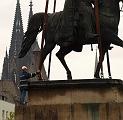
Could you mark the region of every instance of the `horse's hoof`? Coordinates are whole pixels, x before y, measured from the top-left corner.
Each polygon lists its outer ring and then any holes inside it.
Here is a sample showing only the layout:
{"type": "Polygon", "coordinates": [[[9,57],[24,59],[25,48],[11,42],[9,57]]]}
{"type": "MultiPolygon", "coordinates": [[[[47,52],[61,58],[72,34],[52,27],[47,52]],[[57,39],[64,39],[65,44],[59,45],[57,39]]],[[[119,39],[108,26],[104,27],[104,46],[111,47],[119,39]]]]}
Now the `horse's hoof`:
{"type": "Polygon", "coordinates": [[[72,76],[71,75],[67,75],[67,79],[70,80],[72,80],[72,76]]]}
{"type": "Polygon", "coordinates": [[[72,80],[72,76],[70,71],[67,71],[67,80],[72,80]]]}
{"type": "Polygon", "coordinates": [[[67,78],[68,80],[72,80],[72,78],[67,78]]]}
{"type": "Polygon", "coordinates": [[[94,75],[95,80],[96,79],[100,79],[100,76],[98,75],[94,75]]]}

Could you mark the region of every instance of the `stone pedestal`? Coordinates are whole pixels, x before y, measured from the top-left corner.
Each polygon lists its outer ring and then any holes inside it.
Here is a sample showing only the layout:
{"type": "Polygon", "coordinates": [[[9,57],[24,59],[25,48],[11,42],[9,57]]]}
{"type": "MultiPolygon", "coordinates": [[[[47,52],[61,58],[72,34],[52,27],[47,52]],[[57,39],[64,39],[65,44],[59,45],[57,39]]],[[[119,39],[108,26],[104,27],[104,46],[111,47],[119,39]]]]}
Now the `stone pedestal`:
{"type": "Polygon", "coordinates": [[[123,120],[123,81],[116,79],[83,79],[79,80],[75,80],[69,81],[65,80],[53,81],[41,81],[29,82],[29,102],[27,106],[16,106],[16,120],[123,120]]]}

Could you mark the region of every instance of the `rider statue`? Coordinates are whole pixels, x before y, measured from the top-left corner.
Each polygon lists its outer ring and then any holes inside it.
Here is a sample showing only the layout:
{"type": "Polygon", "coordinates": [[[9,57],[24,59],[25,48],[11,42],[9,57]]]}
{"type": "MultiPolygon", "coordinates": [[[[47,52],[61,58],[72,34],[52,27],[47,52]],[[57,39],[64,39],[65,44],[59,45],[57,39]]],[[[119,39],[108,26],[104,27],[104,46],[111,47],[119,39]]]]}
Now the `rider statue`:
{"type": "Polygon", "coordinates": [[[96,28],[95,21],[95,17],[94,10],[92,6],[92,2],[93,3],[95,2],[92,0],[80,0],[79,9],[78,8],[79,15],[81,19],[80,18],[81,22],[80,20],[81,24],[79,25],[82,25],[84,29],[85,33],[85,39],[88,39],[86,40],[90,39],[100,36],[97,34],[95,34],[95,26],[96,28]]]}
{"type": "MultiPolygon", "coordinates": [[[[76,0],[66,0],[65,2],[62,22],[61,25],[62,23],[60,30],[60,35],[61,33],[60,37],[62,38],[62,36],[66,37],[65,44],[66,46],[72,43],[73,43],[74,40],[73,40],[75,33],[76,28],[79,22],[81,22],[83,29],[83,30],[85,34],[84,35],[86,36],[84,36],[86,40],[89,39],[91,39],[99,36],[99,35],[95,33],[95,18],[93,9],[92,5],[93,1],[91,0],[79,0],[79,2],[76,2],[76,0]],[[79,3],[79,5],[76,4],[79,3]]],[[[63,41],[62,41],[63,43],[65,42],[63,41]]]]}
{"type": "Polygon", "coordinates": [[[117,12],[117,16],[119,16],[114,18],[114,16],[112,12],[109,11],[112,11],[109,9],[114,9],[115,7],[115,3],[114,6],[110,4],[111,3],[107,1],[109,0],[99,0],[99,11],[100,19],[100,23],[102,23],[101,26],[101,28],[106,27],[104,26],[108,26],[104,29],[109,29],[116,32],[114,33],[117,34],[118,34],[118,26],[120,18],[119,20],[120,16],[120,13],[119,15],[120,12],[117,12]],[[105,9],[108,9],[106,10],[110,12],[106,12],[105,13],[105,9]],[[113,23],[113,27],[112,25],[113,23]]]}

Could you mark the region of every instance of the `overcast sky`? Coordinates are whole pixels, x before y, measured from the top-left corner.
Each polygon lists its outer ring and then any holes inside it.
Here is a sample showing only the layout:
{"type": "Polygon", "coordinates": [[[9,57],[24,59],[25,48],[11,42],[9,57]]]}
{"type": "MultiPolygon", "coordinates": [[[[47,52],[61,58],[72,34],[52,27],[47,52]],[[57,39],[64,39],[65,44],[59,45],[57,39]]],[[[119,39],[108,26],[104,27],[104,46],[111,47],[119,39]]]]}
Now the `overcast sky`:
{"type": "MultiPolygon", "coordinates": [[[[91,51],[91,46],[89,45],[87,45],[83,47],[83,51],[81,53],[73,52],[66,56],[66,60],[71,70],[73,75],[73,79],[80,79],[93,78],[95,61],[96,46],[94,46],[94,51],[91,51]]],[[[0,7],[0,67],[0,73],[2,73],[2,69],[3,61],[5,54],[6,48],[9,49],[10,45],[11,38],[12,34],[13,23],[14,21],[15,11],[17,0],[5,0],[1,2],[0,7]]],[[[112,77],[115,78],[119,79],[123,79],[123,49],[119,47],[112,45],[115,47],[110,51],[109,52],[110,57],[111,69],[112,77]]],[[[51,74],[50,78],[55,80],[58,79],[66,79],[66,73],[64,69],[57,58],[56,59],[55,53],[58,51],[59,47],[57,46],[53,51],[51,67],[51,74]]],[[[29,14],[29,4],[30,0],[20,0],[21,9],[22,17],[23,22],[24,32],[26,31],[28,18],[29,14]]],[[[47,0],[32,0],[33,4],[33,11],[34,13],[39,12],[43,12],[45,7],[45,1],[47,0]]],[[[119,37],[123,39],[123,13],[121,13],[121,21],[119,25],[119,37]]],[[[65,0],[57,0],[57,5],[56,10],[59,11],[63,9],[64,1],[65,0]]],[[[105,57],[104,66],[104,75],[106,78],[108,77],[107,72],[106,62],[106,58],[105,57]]],[[[53,4],[53,0],[48,0],[50,1],[49,8],[49,12],[52,12],[53,7],[52,2],[53,4]]],[[[38,37],[38,41],[40,45],[41,43],[41,36],[39,33],[38,37]]],[[[47,61],[49,60],[46,60],[45,63],[46,71],[47,69],[47,61]]]]}

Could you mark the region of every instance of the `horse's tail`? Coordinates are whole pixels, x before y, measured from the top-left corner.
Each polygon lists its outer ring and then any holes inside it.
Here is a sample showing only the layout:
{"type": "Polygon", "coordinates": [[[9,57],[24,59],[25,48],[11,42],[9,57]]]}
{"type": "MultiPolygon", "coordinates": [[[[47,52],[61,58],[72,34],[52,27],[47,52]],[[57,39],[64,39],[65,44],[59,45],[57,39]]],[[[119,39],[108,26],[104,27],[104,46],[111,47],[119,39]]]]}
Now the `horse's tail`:
{"type": "Polygon", "coordinates": [[[37,13],[33,15],[30,19],[28,25],[27,31],[25,32],[21,46],[21,51],[20,49],[19,56],[17,57],[21,58],[25,56],[31,47],[34,42],[35,42],[37,35],[41,30],[42,32],[43,27],[44,15],[44,13],[37,13]]]}

